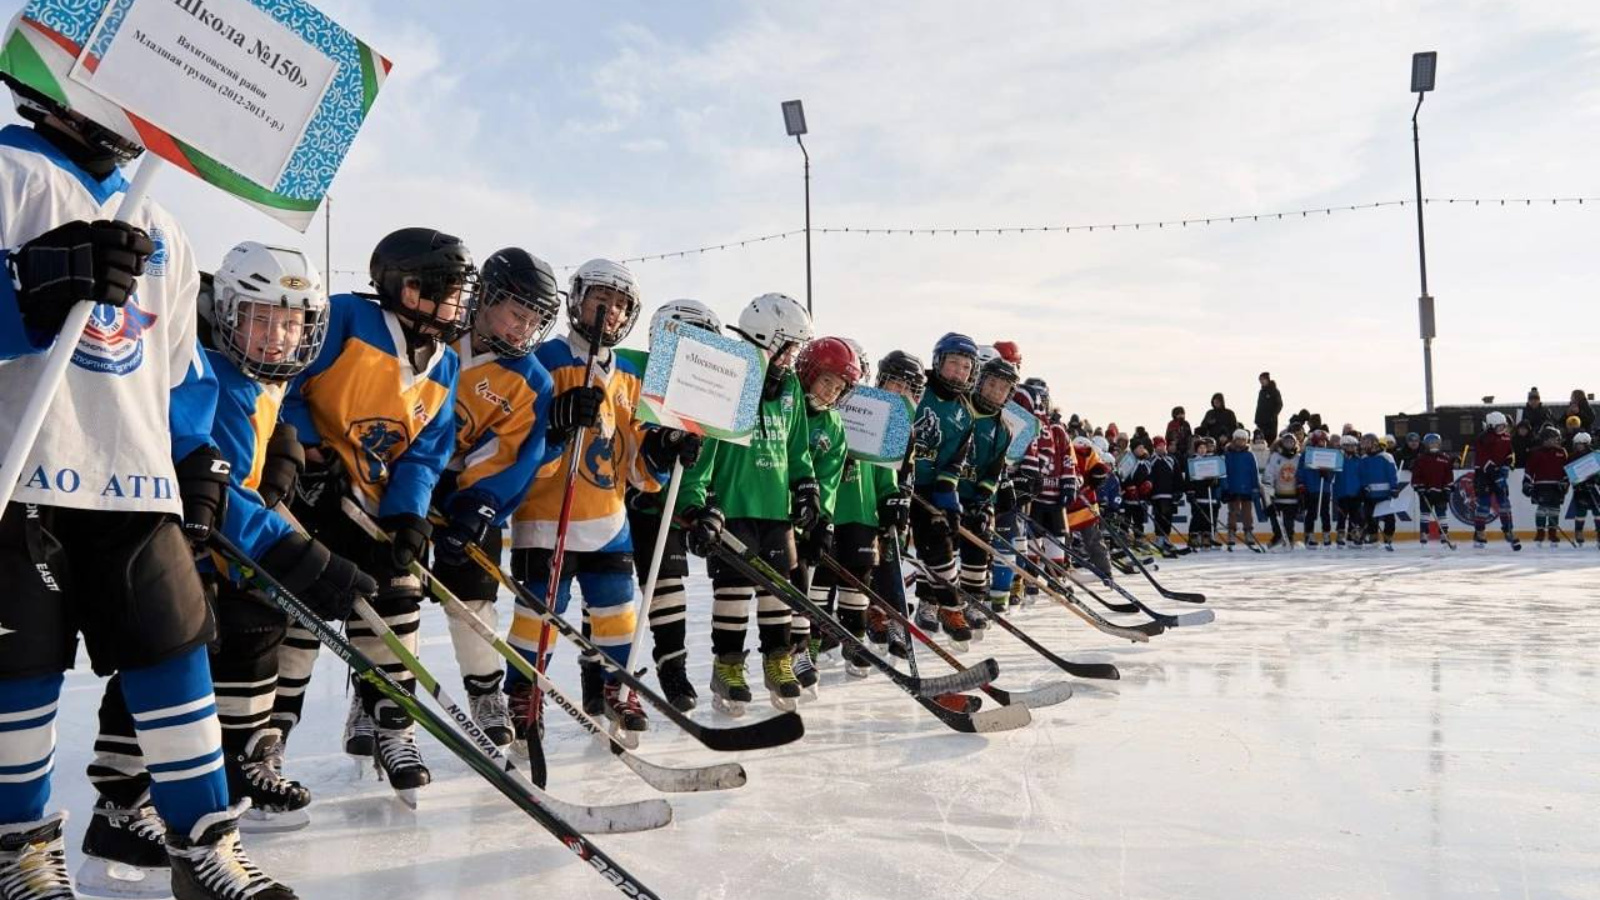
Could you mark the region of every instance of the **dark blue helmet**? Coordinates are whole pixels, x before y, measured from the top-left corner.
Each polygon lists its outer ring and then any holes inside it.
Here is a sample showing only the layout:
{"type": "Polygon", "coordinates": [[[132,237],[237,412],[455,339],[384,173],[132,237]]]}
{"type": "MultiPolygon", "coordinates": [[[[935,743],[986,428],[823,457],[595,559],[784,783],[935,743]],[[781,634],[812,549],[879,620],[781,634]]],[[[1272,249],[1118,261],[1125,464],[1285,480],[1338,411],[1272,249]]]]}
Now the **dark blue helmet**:
{"type": "Polygon", "coordinates": [[[978,348],[974,340],[965,335],[953,332],[946,334],[937,341],[933,349],[931,374],[934,381],[949,392],[959,394],[968,393],[976,382],[978,374],[977,367],[978,348]],[[966,357],[971,363],[967,376],[962,380],[958,381],[950,379],[943,374],[945,359],[952,357],[966,357]]]}

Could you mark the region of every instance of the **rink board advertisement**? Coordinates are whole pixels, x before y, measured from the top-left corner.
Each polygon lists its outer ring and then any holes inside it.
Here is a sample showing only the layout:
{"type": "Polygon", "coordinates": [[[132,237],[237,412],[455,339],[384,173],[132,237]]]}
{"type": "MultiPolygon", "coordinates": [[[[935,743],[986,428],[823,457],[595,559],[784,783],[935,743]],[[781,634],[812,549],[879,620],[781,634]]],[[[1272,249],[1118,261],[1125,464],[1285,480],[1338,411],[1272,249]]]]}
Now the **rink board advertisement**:
{"type": "Polygon", "coordinates": [[[636,413],[643,421],[747,446],[756,424],[766,363],[754,345],[669,319],[662,322],[651,335],[650,350],[636,413]]]}
{"type": "Polygon", "coordinates": [[[891,391],[869,386],[858,386],[850,392],[838,408],[844,429],[850,458],[897,468],[904,461],[911,435],[911,411],[905,398],[891,391]]]}
{"type": "Polygon", "coordinates": [[[297,0],[31,0],[3,41],[0,70],[297,230],[305,231],[370,109],[392,64],[312,6],[297,0]]]}
{"type": "MultiPolygon", "coordinates": [[[[1471,469],[1457,469],[1445,519],[1458,546],[1464,538],[1470,542],[1476,508],[1476,496],[1471,469]]],[[[1420,523],[1418,494],[1410,487],[1410,472],[1401,472],[1395,497],[1378,508],[1393,510],[1396,516],[1396,534],[1398,539],[1409,541],[1417,539],[1420,523]]],[[[1535,503],[1521,492],[1525,470],[1515,469],[1508,478],[1508,490],[1516,532],[1520,538],[1531,539],[1534,535],[1535,503]]],[[[1186,498],[1178,504],[1174,515],[1173,540],[1186,536],[1190,517],[1189,505],[1186,498]]],[[[1492,545],[1500,539],[1499,504],[1491,501],[1488,524],[1484,527],[1492,545]]],[[[1574,516],[1573,491],[1569,492],[1563,504],[1562,527],[1571,535],[1574,516]]],[[[1259,518],[1255,523],[1254,534],[1270,537],[1272,531],[1269,522],[1259,518]]],[[[1301,506],[1297,515],[1296,536],[1302,536],[1305,506],[1301,506]]],[[[1219,532],[1225,529],[1224,517],[1218,521],[1219,532]]],[[[1586,527],[1593,528],[1594,522],[1591,516],[1586,527]]],[[[1320,517],[1315,528],[1320,529],[1320,517]]]]}

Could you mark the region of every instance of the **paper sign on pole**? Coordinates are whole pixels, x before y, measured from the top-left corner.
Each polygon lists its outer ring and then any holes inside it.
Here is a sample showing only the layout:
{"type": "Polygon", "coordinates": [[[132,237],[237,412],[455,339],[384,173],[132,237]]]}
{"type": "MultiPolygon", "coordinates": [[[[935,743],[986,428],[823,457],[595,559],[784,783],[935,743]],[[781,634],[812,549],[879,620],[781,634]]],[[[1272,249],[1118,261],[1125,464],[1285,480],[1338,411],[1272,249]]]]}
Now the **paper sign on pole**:
{"type": "Polygon", "coordinates": [[[888,390],[866,386],[860,386],[853,389],[838,408],[843,424],[850,458],[897,468],[904,461],[911,435],[911,410],[905,397],[888,390]]]}
{"type": "Polygon", "coordinates": [[[1600,454],[1591,452],[1565,465],[1565,471],[1568,481],[1574,485],[1582,484],[1600,474],[1600,454]]]}
{"type": "Polygon", "coordinates": [[[1225,474],[1225,465],[1224,458],[1220,456],[1196,456],[1188,458],[1188,475],[1191,480],[1199,480],[1222,479],[1225,474]]]}
{"type": "Polygon", "coordinates": [[[644,374],[637,414],[645,421],[746,446],[755,427],[766,363],[754,345],[672,320],[664,320],[651,336],[649,361],[644,374]]]}
{"type": "Polygon", "coordinates": [[[1,71],[298,230],[307,228],[391,67],[388,61],[303,0],[30,0],[0,49],[1,71]]]}
{"type": "Polygon", "coordinates": [[[1001,412],[1003,421],[1012,436],[1011,442],[1007,449],[1006,458],[1008,464],[1013,464],[1019,461],[1025,456],[1027,449],[1037,437],[1040,430],[1040,423],[1038,417],[1015,401],[1009,401],[1001,412]]]}
{"type": "Polygon", "coordinates": [[[1305,450],[1308,467],[1322,471],[1340,472],[1344,469],[1345,456],[1343,451],[1334,448],[1310,447],[1305,450]]]}

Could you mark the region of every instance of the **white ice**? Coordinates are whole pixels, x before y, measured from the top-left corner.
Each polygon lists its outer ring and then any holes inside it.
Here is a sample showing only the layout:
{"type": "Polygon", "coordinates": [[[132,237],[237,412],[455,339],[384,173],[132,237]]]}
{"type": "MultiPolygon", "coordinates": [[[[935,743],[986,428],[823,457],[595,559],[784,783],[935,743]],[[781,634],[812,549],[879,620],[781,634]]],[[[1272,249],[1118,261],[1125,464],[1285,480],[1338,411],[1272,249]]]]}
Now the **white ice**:
{"type": "MultiPolygon", "coordinates": [[[[820,700],[803,706],[807,737],[788,747],[741,756],[751,781],[733,792],[669,795],[677,821],[657,832],[596,838],[602,847],[663,898],[982,898],[1018,895],[1083,898],[1600,898],[1600,682],[1596,679],[1595,550],[1526,550],[1516,555],[1498,541],[1486,550],[1404,546],[1399,550],[1211,554],[1163,564],[1158,575],[1175,588],[1206,591],[1218,622],[1170,632],[1140,646],[1111,641],[1048,603],[1015,614],[1017,623],[1071,659],[1115,661],[1121,682],[1077,681],[1073,700],[1036,712],[1029,728],[986,737],[951,733],[881,677],[847,682],[838,662],[825,666],[820,700]]],[[[310,829],[248,841],[256,860],[308,898],[605,898],[617,893],[429,737],[422,740],[436,779],[413,813],[336,745],[345,710],[344,678],[331,653],[322,653],[307,718],[290,743],[289,770],[316,793],[310,829]]],[[[549,744],[554,794],[591,803],[646,798],[655,793],[553,711],[549,744]]],[[[90,754],[100,683],[84,669],[70,675],[61,715],[55,799],[73,812],[68,846],[74,861],[92,798],[81,774],[90,754]]],[[[994,633],[965,656],[998,658],[1004,687],[1021,689],[1063,676],[1008,636],[994,633]]],[[[664,764],[694,764],[718,758],[658,720],[639,752],[664,764]]],[[[423,657],[452,689],[461,692],[441,613],[426,607],[423,657]]],[[[691,673],[702,688],[708,677],[708,585],[699,577],[692,592],[691,673]]],[[[1140,578],[1121,580],[1155,607],[1178,613],[1195,607],[1160,599],[1140,578]]],[[[577,692],[571,649],[564,647],[555,672],[577,692]]],[[[756,666],[750,718],[769,715],[756,666]]],[[[696,719],[719,720],[703,702],[696,719]]],[[[942,665],[924,652],[925,672],[942,665]]]]}

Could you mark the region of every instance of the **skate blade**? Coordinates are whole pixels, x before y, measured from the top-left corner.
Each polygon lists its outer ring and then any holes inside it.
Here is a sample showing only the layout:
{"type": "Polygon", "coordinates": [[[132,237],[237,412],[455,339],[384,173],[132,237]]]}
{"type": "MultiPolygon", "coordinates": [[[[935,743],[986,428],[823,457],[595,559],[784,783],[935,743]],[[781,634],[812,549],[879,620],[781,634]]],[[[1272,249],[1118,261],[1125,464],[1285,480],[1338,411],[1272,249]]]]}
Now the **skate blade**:
{"type": "Polygon", "coordinates": [[[639,738],[640,732],[634,732],[621,728],[618,724],[613,722],[610,727],[609,732],[611,738],[629,750],[636,750],[639,745],[639,738]]]}
{"type": "Polygon", "coordinates": [[[969,643],[966,641],[962,641],[951,638],[949,641],[949,646],[953,653],[965,653],[969,648],[969,643]]]}
{"type": "Polygon", "coordinates": [[[302,809],[271,812],[251,807],[238,821],[239,832],[250,834],[269,834],[295,831],[307,827],[311,821],[308,809],[302,809]]]}
{"type": "Polygon", "coordinates": [[[77,893],[82,897],[106,900],[168,900],[173,897],[170,869],[137,867],[99,858],[89,857],[79,866],[74,878],[77,893]]]}
{"type": "Polygon", "coordinates": [[[411,809],[416,810],[419,806],[419,789],[411,788],[394,789],[395,798],[411,809]]]}
{"type": "Polygon", "coordinates": [[[971,640],[974,644],[983,640],[986,629],[974,629],[972,635],[971,640]]]}
{"type": "Polygon", "coordinates": [[[714,710],[733,718],[738,718],[743,716],[745,712],[746,702],[742,701],[729,700],[718,695],[713,695],[712,706],[714,710]]]}
{"type": "Polygon", "coordinates": [[[798,707],[798,698],[783,698],[774,693],[769,693],[769,700],[772,706],[782,712],[794,712],[798,707]]]}
{"type": "Polygon", "coordinates": [[[855,666],[847,663],[845,667],[845,672],[847,676],[860,679],[864,679],[868,677],[870,673],[870,667],[862,666],[855,666]]]}
{"type": "Polygon", "coordinates": [[[816,701],[819,696],[819,685],[813,685],[808,687],[802,687],[802,691],[799,700],[803,702],[809,702],[816,701]]]}

